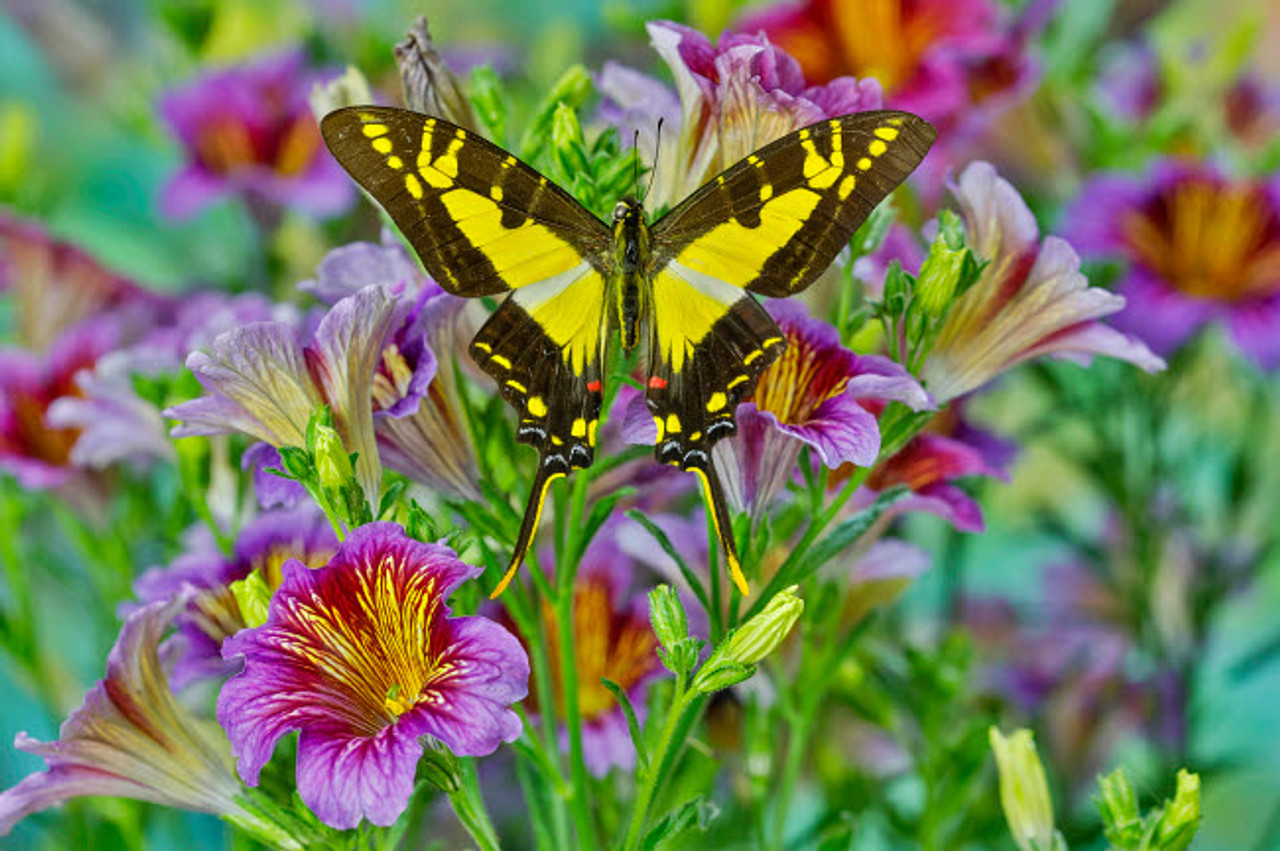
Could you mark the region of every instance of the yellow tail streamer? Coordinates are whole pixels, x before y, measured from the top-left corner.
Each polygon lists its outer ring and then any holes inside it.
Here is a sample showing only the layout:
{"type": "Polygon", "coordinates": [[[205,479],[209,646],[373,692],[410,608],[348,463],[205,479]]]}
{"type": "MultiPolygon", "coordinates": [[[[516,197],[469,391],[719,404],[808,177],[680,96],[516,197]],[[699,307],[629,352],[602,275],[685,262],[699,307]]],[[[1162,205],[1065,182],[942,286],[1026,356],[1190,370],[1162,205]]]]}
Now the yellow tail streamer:
{"type": "Polygon", "coordinates": [[[733,582],[743,597],[749,596],[749,587],[739,561],[733,536],[732,522],[718,477],[713,467],[705,469],[694,467],[693,472],[697,473],[703,485],[705,499],[719,540],[724,553],[728,571],[733,582]]]}
{"type": "Polygon", "coordinates": [[[544,464],[540,470],[531,493],[514,549],[512,560],[508,569],[489,598],[496,599],[509,585],[522,563],[531,544],[539,524],[543,507],[550,484],[557,479],[566,476],[563,472],[548,473],[544,464]]]}

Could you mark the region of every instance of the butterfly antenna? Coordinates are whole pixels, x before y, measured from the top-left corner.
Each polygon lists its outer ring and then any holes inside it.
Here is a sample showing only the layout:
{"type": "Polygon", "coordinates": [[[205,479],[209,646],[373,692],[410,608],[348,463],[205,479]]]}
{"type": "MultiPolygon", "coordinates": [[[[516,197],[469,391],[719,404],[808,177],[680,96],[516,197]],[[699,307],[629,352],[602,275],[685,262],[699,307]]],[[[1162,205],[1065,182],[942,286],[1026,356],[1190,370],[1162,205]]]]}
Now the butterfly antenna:
{"type": "Polygon", "coordinates": [[[661,134],[663,123],[663,117],[658,119],[657,127],[655,149],[652,168],[650,173],[648,185],[645,191],[643,201],[650,194],[657,171],[658,162],[661,149],[661,134]]]}
{"type": "Polygon", "coordinates": [[[496,599],[507,587],[515,576],[525,557],[538,527],[543,507],[550,484],[566,474],[563,472],[550,470],[545,463],[540,463],[539,472],[533,487],[514,549],[512,560],[506,572],[490,596],[490,599],[496,599]]]}
{"type": "Polygon", "coordinates": [[[640,177],[639,173],[640,167],[640,162],[638,154],[639,129],[638,128],[633,131],[633,190],[634,194],[639,195],[639,185],[640,177]]]}

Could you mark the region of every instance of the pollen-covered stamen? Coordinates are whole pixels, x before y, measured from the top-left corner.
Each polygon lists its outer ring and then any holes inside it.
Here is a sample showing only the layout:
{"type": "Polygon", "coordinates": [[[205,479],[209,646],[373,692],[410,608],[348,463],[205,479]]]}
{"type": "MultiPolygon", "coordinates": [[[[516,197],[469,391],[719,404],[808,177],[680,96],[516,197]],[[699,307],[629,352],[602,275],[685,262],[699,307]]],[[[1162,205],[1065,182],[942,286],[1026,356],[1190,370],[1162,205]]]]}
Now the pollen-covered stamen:
{"type": "Polygon", "coordinates": [[[1239,183],[1220,184],[1200,176],[1182,181],[1141,208],[1128,214],[1122,222],[1123,234],[1137,259],[1183,292],[1194,297],[1229,302],[1271,294],[1280,289],[1280,221],[1258,187],[1239,183]]]}
{"type": "Polygon", "coordinates": [[[787,333],[787,347],[781,355],[760,377],[751,399],[759,410],[773,413],[781,423],[789,424],[805,422],[824,401],[845,391],[849,378],[849,373],[838,360],[825,357],[800,334],[787,333]]]}
{"type": "Polygon", "coordinates": [[[278,648],[297,659],[298,665],[313,668],[346,700],[334,701],[334,707],[354,729],[371,736],[423,700],[430,700],[429,687],[454,673],[457,667],[441,663],[435,632],[443,616],[434,580],[419,574],[404,575],[386,556],[381,562],[360,564],[353,595],[344,599],[328,598],[290,599],[290,618],[301,630],[278,648]]]}
{"type": "Polygon", "coordinates": [[[408,394],[414,371],[396,344],[391,342],[383,351],[382,357],[374,374],[372,392],[375,410],[386,410],[408,394]]]}

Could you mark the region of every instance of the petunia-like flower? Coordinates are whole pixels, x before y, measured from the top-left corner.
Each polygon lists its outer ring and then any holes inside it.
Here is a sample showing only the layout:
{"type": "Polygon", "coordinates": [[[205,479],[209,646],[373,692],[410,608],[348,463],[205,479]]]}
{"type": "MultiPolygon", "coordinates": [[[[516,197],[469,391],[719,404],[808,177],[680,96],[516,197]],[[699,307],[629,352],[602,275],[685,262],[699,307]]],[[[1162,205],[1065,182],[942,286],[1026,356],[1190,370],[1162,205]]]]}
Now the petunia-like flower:
{"type": "Polygon", "coordinates": [[[986,162],[974,162],[964,170],[953,188],[964,220],[969,245],[986,264],[977,282],[953,304],[921,372],[925,386],[940,404],[978,388],[1012,366],[1047,354],[1086,362],[1091,355],[1104,355],[1128,361],[1149,372],[1160,370],[1165,364],[1140,341],[1096,321],[1121,310],[1125,298],[1091,286],[1079,271],[1079,257],[1069,243],[1051,235],[1039,241],[1036,221],[1016,190],[986,162]]]}
{"type": "Polygon", "coordinates": [[[291,206],[320,216],[340,212],[355,200],[354,188],[336,161],[325,150],[307,98],[316,77],[307,71],[300,50],[266,56],[244,65],[214,71],[169,91],[161,100],[160,113],[187,152],[188,162],[165,186],[161,203],[165,215],[185,220],[226,195],[234,195],[279,206],[291,206]]]}
{"type": "Polygon", "coordinates": [[[106,676],[89,692],[83,705],[62,725],[58,742],[39,742],[19,732],[15,745],[18,749],[44,758],[49,768],[31,775],[0,795],[0,835],[6,835],[21,818],[73,798],[87,796],[126,797],[184,809],[229,816],[249,817],[234,800],[244,790],[234,774],[234,763],[225,734],[212,720],[198,717],[176,699],[166,680],[158,649],[166,629],[183,604],[181,599],[144,605],[128,617],[108,658],[106,676]]]}
{"type": "Polygon", "coordinates": [[[301,287],[332,303],[345,294],[376,283],[391,293],[400,293],[400,309],[382,350],[373,381],[374,427],[382,459],[387,467],[440,493],[467,499],[479,499],[477,463],[470,433],[467,427],[454,366],[466,335],[468,301],[451,296],[426,277],[402,244],[387,233],[381,244],[355,243],[335,249],[320,263],[315,280],[304,282],[301,287]]]}
{"type": "Polygon", "coordinates": [[[0,293],[13,300],[13,318],[18,344],[37,352],[44,352],[69,328],[89,318],[109,312],[131,315],[139,325],[151,324],[170,307],[170,300],[140,287],[120,275],[109,270],[77,246],[51,237],[41,225],[0,212],[0,293]]]}
{"type": "Polygon", "coordinates": [[[1265,370],[1280,368],[1280,180],[1229,179],[1211,165],[1169,160],[1158,162],[1146,176],[1105,175],[1090,180],[1081,191],[1080,201],[1068,212],[1067,234],[1085,255],[1120,257],[1127,262],[1127,270],[1117,287],[1131,306],[1114,319],[1116,325],[1138,336],[1160,354],[1171,354],[1208,323],[1223,322],[1237,347],[1265,370]]]}
{"type": "Polygon", "coordinates": [[[745,18],[736,28],[743,33],[760,33],[796,58],[807,79],[822,83],[846,74],[879,80],[890,106],[915,112],[942,126],[948,126],[968,108],[990,96],[994,89],[1016,85],[1007,73],[995,74],[995,66],[1002,64],[1017,77],[1025,73],[1021,47],[1011,27],[1001,25],[997,4],[987,0],[888,0],[854,3],[832,0],[809,0],[796,4],[778,4],[745,18]]]}
{"type": "Polygon", "coordinates": [[[255,518],[238,535],[233,554],[229,558],[220,551],[202,526],[198,528],[183,553],[168,566],[150,569],[138,579],[134,587],[142,603],[185,597],[187,604],[175,620],[178,626],[173,650],[165,650],[172,664],[172,685],[178,690],[196,681],[224,676],[237,668],[224,660],[220,652],[224,640],[248,626],[230,584],[256,573],[273,592],[283,580],[283,565],[292,559],[314,569],[326,565],[336,552],[339,543],[327,518],[310,499],[291,508],[268,511],[255,518]]]}
{"type": "Polygon", "coordinates": [[[676,100],[665,86],[635,71],[610,63],[603,68],[597,85],[605,99],[601,115],[632,139],[632,129],[638,130],[642,153],[655,150],[657,118],[668,122],[655,163],[657,171],[647,203],[656,210],[678,202],[715,175],[757,149],[787,133],[827,118],[881,107],[881,90],[877,81],[840,77],[820,86],[809,86],[796,60],[763,37],[725,33],[715,45],[702,33],[671,22],[660,21],[647,24],[651,43],[670,68],[675,79],[680,113],[675,113],[676,100]]]}
{"type": "Polygon", "coordinates": [[[299,328],[284,322],[258,322],[224,333],[214,340],[209,354],[193,351],[186,363],[210,394],[165,410],[165,415],[182,422],[172,432],[175,437],[242,432],[274,446],[306,446],[306,430],[313,411],[320,405],[329,405],[347,451],[359,453],[355,472],[367,498],[375,508],[381,493],[381,469],[374,436],[372,401],[374,374],[393,316],[394,301],[382,287],[372,286],[339,301],[321,320],[309,345],[302,344],[299,328]]]}
{"type": "Polygon", "coordinates": [[[516,637],[484,617],[448,617],[447,595],[481,570],[461,562],[447,546],[414,542],[394,523],[374,523],[352,530],[328,565],[315,571],[293,560],[285,564],[283,582],[272,599],[266,624],[236,634],[223,645],[225,657],[244,656],[245,670],[225,684],[218,697],[218,717],[229,734],[242,778],[253,786],[281,736],[298,729],[297,778],[299,796],[323,822],[340,829],[354,828],[364,817],[376,825],[391,825],[406,808],[426,735],[460,755],[483,756],[521,735],[521,720],[508,706],[526,696],[529,662],[516,637]]]}
{"type": "MultiPolygon", "coordinates": [[[[717,444],[712,456],[732,504],[737,510],[748,510],[759,520],[780,489],[796,474],[798,456],[805,446],[812,448],[818,460],[832,470],[848,462],[863,467],[874,464],[881,448],[877,418],[864,404],[896,400],[918,410],[930,407],[931,399],[902,366],[880,356],[860,356],[841,346],[836,329],[809,316],[803,305],[778,299],[765,306],[787,340],[786,350],[760,377],[753,393],[737,407],[738,434],[717,444]]],[[[634,417],[633,440],[652,442],[652,417],[646,430],[641,419],[634,417]]]]}
{"type": "Polygon", "coordinates": [[[19,349],[0,349],[0,468],[12,472],[25,488],[56,488],[66,483],[77,473],[71,455],[78,436],[77,429],[51,427],[45,419],[54,400],[80,393],[75,381],[78,372],[90,368],[120,341],[120,326],[108,317],[96,317],[68,329],[53,343],[46,356],[19,349]]]}

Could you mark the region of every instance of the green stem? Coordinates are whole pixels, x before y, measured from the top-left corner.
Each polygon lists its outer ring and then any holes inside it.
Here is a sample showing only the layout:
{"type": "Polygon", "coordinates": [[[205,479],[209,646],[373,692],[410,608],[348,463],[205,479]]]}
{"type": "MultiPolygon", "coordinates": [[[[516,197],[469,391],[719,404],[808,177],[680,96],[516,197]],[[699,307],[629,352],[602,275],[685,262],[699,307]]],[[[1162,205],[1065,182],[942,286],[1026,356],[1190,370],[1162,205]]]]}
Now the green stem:
{"type": "Polygon", "coordinates": [[[652,753],[651,758],[638,794],[623,847],[624,851],[632,851],[639,846],[649,807],[663,777],[662,770],[666,762],[675,732],[691,698],[685,687],[684,678],[677,676],[672,704],[664,723],[657,746],[652,753]]]}
{"type": "Polygon", "coordinates": [[[459,789],[449,794],[449,798],[459,819],[481,851],[499,851],[500,845],[495,831],[485,808],[475,769],[474,760],[465,758],[460,760],[459,774],[460,782],[459,789]]]}
{"type": "Polygon", "coordinates": [[[565,723],[568,732],[571,787],[570,808],[573,815],[579,848],[588,849],[595,847],[595,832],[588,800],[589,778],[583,753],[578,674],[574,634],[574,589],[580,554],[579,535],[581,530],[588,476],[579,474],[574,483],[565,549],[567,558],[557,566],[556,620],[560,660],[565,723]]]}

